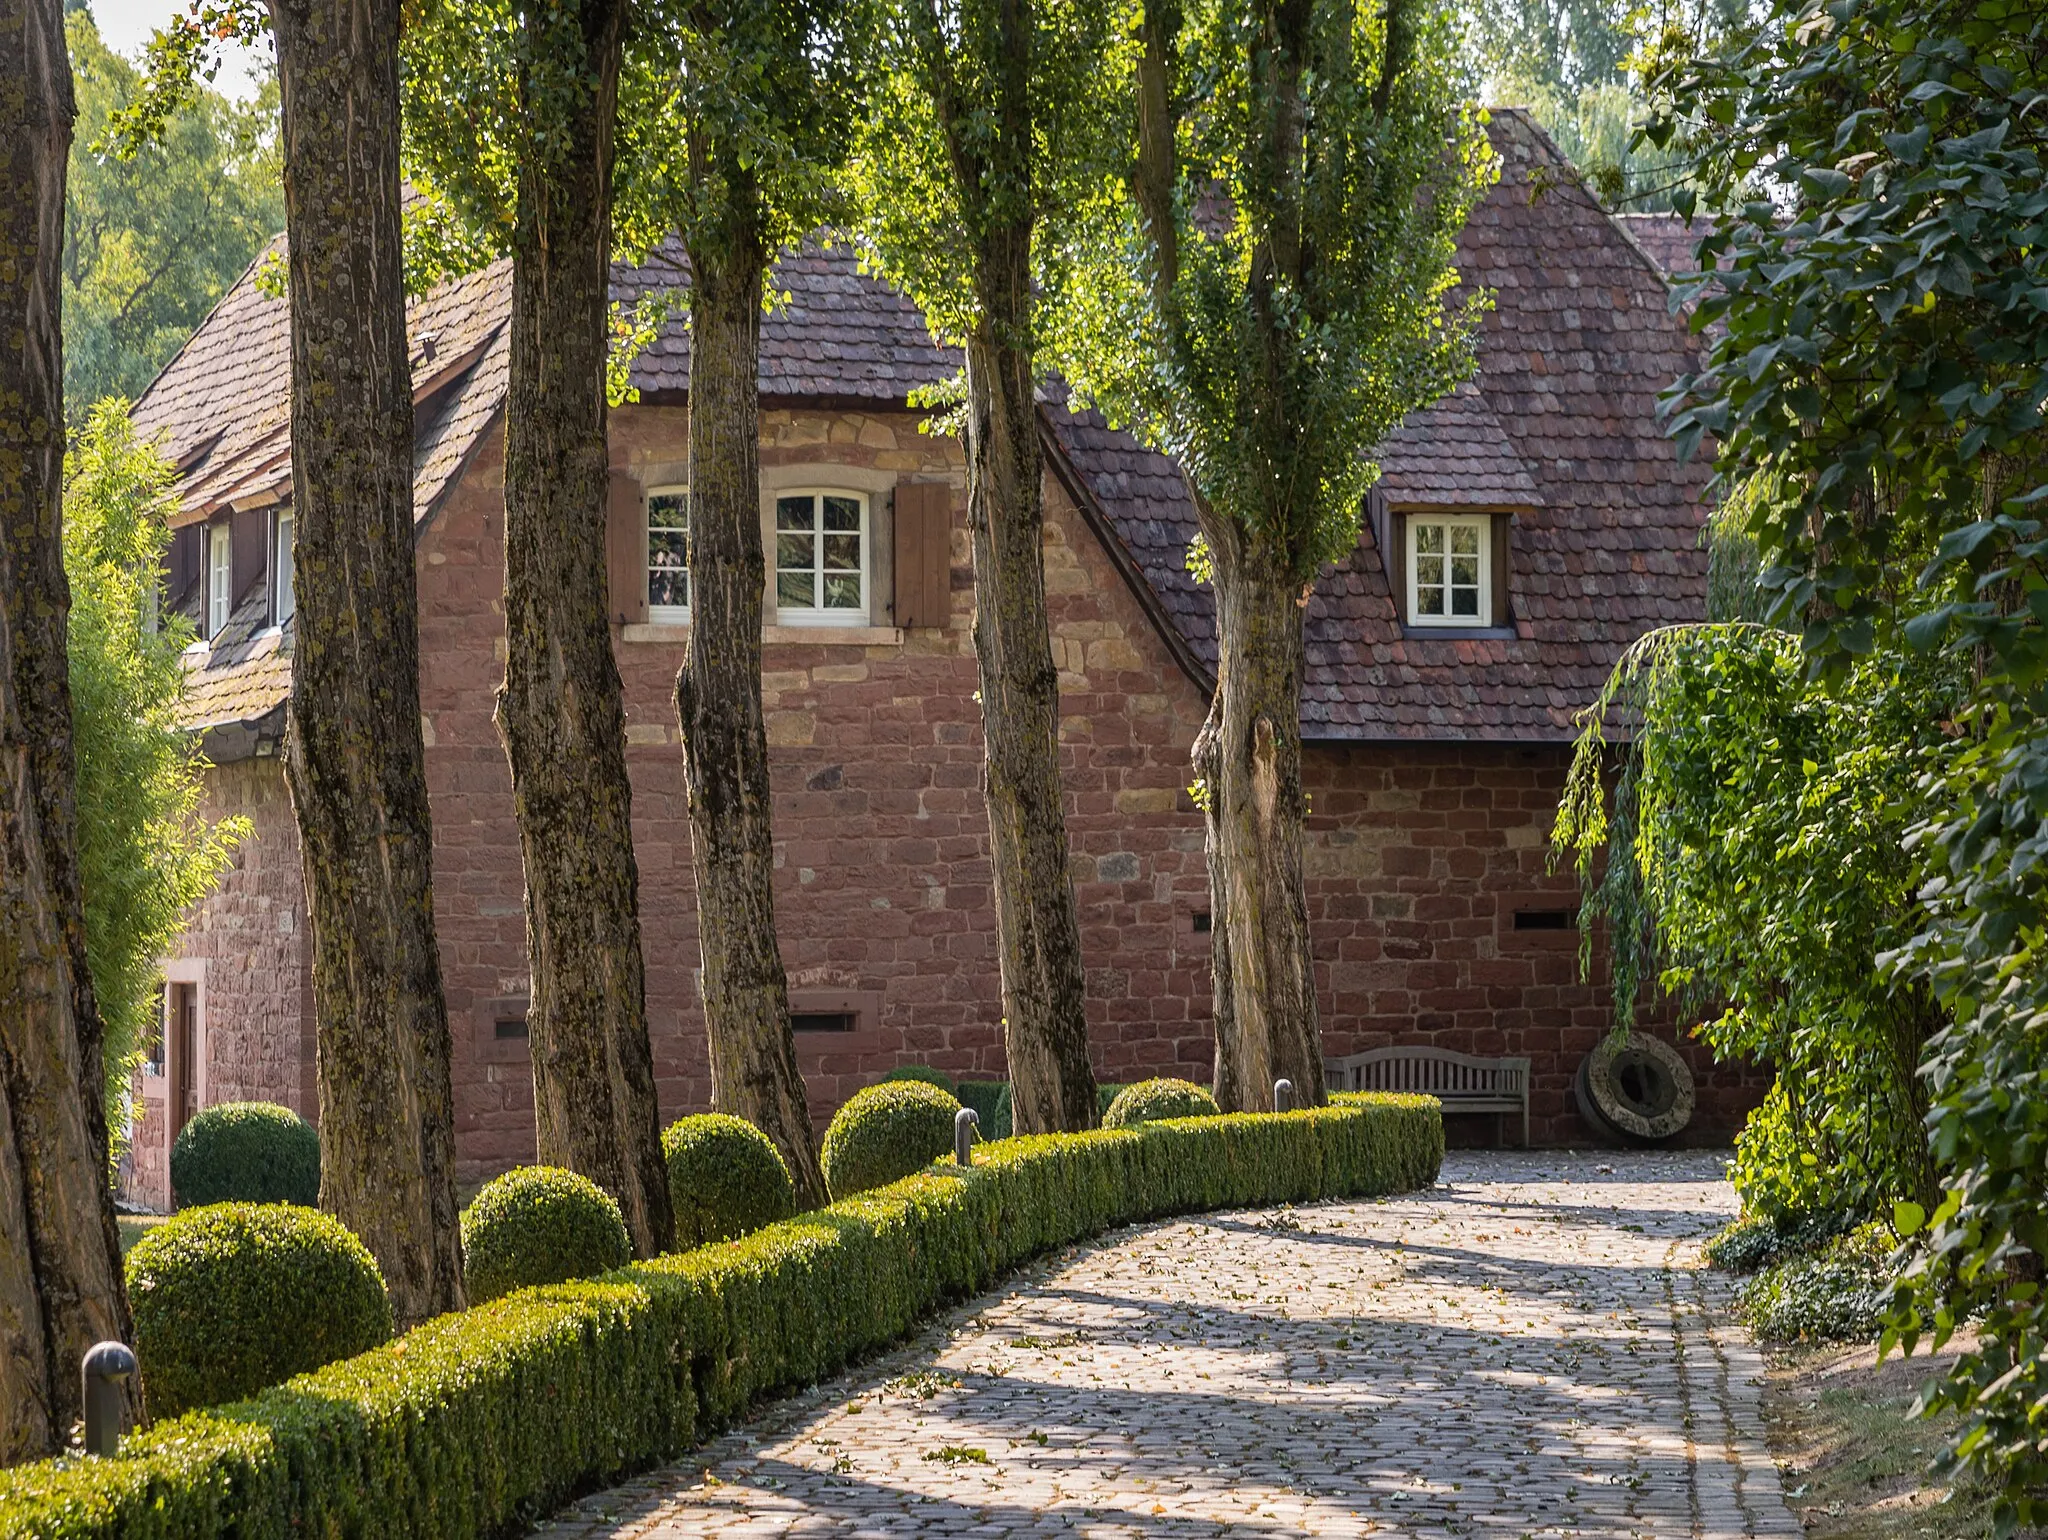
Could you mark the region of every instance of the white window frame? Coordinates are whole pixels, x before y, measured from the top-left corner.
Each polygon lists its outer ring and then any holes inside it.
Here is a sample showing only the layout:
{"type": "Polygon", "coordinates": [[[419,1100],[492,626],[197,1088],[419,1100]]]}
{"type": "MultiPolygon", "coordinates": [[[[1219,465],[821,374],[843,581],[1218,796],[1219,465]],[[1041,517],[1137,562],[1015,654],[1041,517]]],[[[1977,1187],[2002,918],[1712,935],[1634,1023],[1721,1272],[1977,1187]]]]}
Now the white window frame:
{"type": "Polygon", "coordinates": [[[651,512],[654,498],[675,495],[685,497],[685,593],[688,594],[687,559],[687,534],[690,512],[687,502],[690,487],[685,483],[667,483],[647,486],[643,495],[640,545],[642,578],[647,606],[647,619],[650,624],[688,625],[691,613],[690,605],[657,605],[652,599],[652,539],[651,512]]]}
{"type": "Polygon", "coordinates": [[[271,590],[272,624],[281,627],[295,615],[295,518],[291,505],[284,505],[275,513],[272,528],[273,564],[271,590]]]}
{"type": "Polygon", "coordinates": [[[1410,513],[1405,516],[1406,617],[1411,626],[1453,629],[1489,629],[1494,625],[1493,514],[1410,513]],[[1452,529],[1472,529],[1477,535],[1477,608],[1475,614],[1453,614],[1454,594],[1448,569],[1442,585],[1445,598],[1445,614],[1424,614],[1420,601],[1423,585],[1419,579],[1421,531],[1433,528],[1443,531],[1443,560],[1449,562],[1452,529]]]}
{"type": "MultiPolygon", "coordinates": [[[[778,626],[834,628],[869,627],[874,562],[873,495],[855,487],[823,485],[777,487],[769,497],[768,534],[770,538],[769,584],[778,626]],[[860,601],[855,608],[785,607],[780,603],[779,508],[782,499],[802,497],[818,499],[829,496],[856,500],[860,510],[860,601]]],[[[823,575],[821,545],[814,550],[812,570],[818,581],[818,597],[822,598],[823,575]]],[[[824,532],[819,530],[814,537],[822,543],[824,532]]]]}
{"type": "Polygon", "coordinates": [[[219,635],[231,617],[234,605],[233,586],[232,535],[230,520],[220,519],[207,525],[206,608],[206,636],[209,641],[219,635]]]}

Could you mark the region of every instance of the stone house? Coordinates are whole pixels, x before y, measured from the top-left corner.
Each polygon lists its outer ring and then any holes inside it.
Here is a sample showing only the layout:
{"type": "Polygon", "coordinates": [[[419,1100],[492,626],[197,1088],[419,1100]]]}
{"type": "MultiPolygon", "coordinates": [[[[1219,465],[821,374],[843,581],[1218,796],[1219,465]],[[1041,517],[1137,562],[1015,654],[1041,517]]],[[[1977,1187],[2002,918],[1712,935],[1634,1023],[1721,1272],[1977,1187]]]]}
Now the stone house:
{"type": "MultiPolygon", "coordinates": [[[[1621,649],[1650,627],[1703,614],[1702,468],[1681,466],[1655,420],[1656,393],[1687,366],[1689,342],[1657,265],[1567,174],[1558,153],[1522,113],[1495,116],[1503,176],[1464,234],[1461,272],[1494,294],[1475,382],[1408,421],[1386,446],[1357,549],[1316,587],[1303,715],[1313,807],[1306,864],[1328,1052],[1414,1041],[1532,1058],[1537,1142],[1585,1141],[1569,1080],[1611,1019],[1603,982],[1578,979],[1575,883],[1548,871],[1546,843],[1575,727],[1621,649]]],[[[906,300],[861,273],[847,249],[811,246],[779,267],[786,302],[763,323],[762,517],[771,573],[763,683],[776,803],[778,921],[804,1069],[817,1115],[899,1063],[994,1079],[1003,1068],[960,446],[922,431],[905,393],[956,368],[906,300]]],[[[178,468],[184,503],[169,564],[169,603],[196,620],[188,719],[206,747],[211,808],[247,814],[256,832],[166,965],[166,1030],[143,1076],[128,1194],[163,1202],[167,1141],[197,1105],[259,1097],[315,1113],[314,1053],[299,851],[280,760],[293,636],[286,306],[243,278],[136,406],[178,468]]],[[[1194,510],[1178,468],[1098,418],[1046,404],[1046,572],[1063,705],[1062,744],[1097,1076],[1209,1075],[1208,907],[1200,818],[1185,789],[1216,658],[1211,599],[1184,569],[1194,510]]],[[[461,1174],[471,1181],[533,1155],[521,874],[508,771],[491,713],[502,666],[502,466],[510,271],[503,264],[442,287],[413,305],[422,708],[436,842],[436,913],[451,1018],[461,1174]]],[[[612,414],[611,597],[626,702],[651,1026],[665,1119],[708,1104],[689,837],[672,693],[689,615],[683,537],[689,346],[676,323],[634,365],[639,401],[612,414]]],[[[1685,1044],[1701,1086],[1701,1136],[1725,1135],[1762,1087],[1685,1044]]],[[[616,276],[622,299],[680,279],[669,256],[616,276]]]]}

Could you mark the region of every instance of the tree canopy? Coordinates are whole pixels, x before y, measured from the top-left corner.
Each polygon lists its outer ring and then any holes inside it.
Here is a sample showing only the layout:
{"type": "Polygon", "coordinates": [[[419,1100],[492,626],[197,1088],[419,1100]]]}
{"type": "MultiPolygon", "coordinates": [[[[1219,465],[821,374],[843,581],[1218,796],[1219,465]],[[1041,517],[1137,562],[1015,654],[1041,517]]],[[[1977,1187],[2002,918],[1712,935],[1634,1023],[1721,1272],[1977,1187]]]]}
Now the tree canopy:
{"type": "Polygon", "coordinates": [[[196,79],[182,104],[165,115],[159,135],[125,159],[115,133],[116,116],[141,98],[144,80],[138,68],[104,45],[89,10],[77,3],[65,17],[79,117],[69,167],[63,288],[67,404],[76,422],[103,396],[137,396],[283,223],[274,82],[248,104],[235,104],[196,79]]]}

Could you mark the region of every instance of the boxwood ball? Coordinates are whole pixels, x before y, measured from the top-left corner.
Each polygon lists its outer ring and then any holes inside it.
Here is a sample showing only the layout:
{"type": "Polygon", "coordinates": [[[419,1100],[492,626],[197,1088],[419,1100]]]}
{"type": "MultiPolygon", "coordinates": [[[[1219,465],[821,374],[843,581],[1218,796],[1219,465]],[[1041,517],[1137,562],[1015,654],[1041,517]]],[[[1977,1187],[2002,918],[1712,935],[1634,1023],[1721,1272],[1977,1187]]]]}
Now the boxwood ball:
{"type": "Polygon", "coordinates": [[[1220,1115],[1220,1108],[1207,1090],[1189,1081],[1173,1078],[1154,1078],[1124,1087],[1114,1098],[1103,1117],[1103,1127],[1119,1128],[1149,1121],[1220,1115]]]}
{"type": "Polygon", "coordinates": [[[917,1171],[953,1148],[954,1119],[962,1104],[951,1095],[920,1081],[893,1081],[870,1086],[857,1093],[834,1116],[822,1146],[821,1165],[830,1195],[835,1200],[894,1182],[917,1171]]]}
{"type": "Polygon", "coordinates": [[[767,1136],[749,1122],[731,1115],[714,1113],[684,1117],[669,1126],[662,1139],[676,1221],[675,1247],[678,1251],[719,1240],[742,1236],[794,1213],[794,1185],[784,1160],[767,1136]]]}
{"type": "Polygon", "coordinates": [[[564,1282],[608,1272],[631,1260],[631,1240],[617,1202],[587,1178],[559,1167],[519,1167],[484,1185],[461,1218],[466,1292],[473,1306],[525,1287],[564,1282]]]}
{"type": "Polygon", "coordinates": [[[137,1243],[126,1260],[126,1279],[149,1412],[159,1419],[193,1408],[246,1398],[265,1387],[377,1346],[392,1337],[393,1314],[378,1267],[366,1247],[334,1217],[314,1209],[286,1204],[225,1203],[187,1209],[154,1228],[137,1243]]]}
{"type": "Polygon", "coordinates": [[[265,1102],[233,1102],[201,1109],[185,1126],[174,1143],[168,1161],[173,1194],[180,1205],[194,1206],[225,1202],[288,1203],[311,1207],[319,1200],[320,1156],[317,1132],[291,1109],[265,1102]]]}

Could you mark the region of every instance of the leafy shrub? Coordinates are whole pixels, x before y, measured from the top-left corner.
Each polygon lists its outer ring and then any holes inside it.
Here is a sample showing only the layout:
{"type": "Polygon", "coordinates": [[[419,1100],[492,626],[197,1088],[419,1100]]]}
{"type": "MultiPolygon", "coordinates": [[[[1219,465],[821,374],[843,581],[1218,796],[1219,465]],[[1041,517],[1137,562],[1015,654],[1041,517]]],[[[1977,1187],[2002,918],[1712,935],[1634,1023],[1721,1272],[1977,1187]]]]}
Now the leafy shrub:
{"type": "Polygon", "coordinates": [[[978,1131],[984,1141],[993,1141],[1010,1137],[1013,1131],[1009,1082],[983,1081],[963,1081],[958,1084],[955,1093],[962,1104],[975,1110],[979,1116],[978,1131]]]}
{"type": "Polygon", "coordinates": [[[1706,1261],[1718,1269],[1747,1275],[1768,1266],[1815,1252],[1856,1224],[1853,1216],[1835,1213],[1820,1213],[1801,1216],[1787,1215],[1780,1221],[1757,1214],[1745,1215],[1718,1232],[1705,1246],[1706,1261]]]}
{"type": "Polygon", "coordinates": [[[363,1244],[331,1215],[297,1205],[225,1203],[185,1210],[148,1231],[126,1258],[126,1279],[149,1412],[159,1419],[196,1407],[238,1400],[286,1379],[363,1352],[391,1338],[393,1314],[377,1264],[363,1244]]]}
{"type": "Polygon", "coordinates": [[[425,1323],[400,1340],[218,1413],[195,1413],[129,1437],[118,1460],[51,1460],[0,1471],[0,1540],[223,1540],[248,1535],[349,1533],[401,1540],[510,1532],[569,1497],[681,1452],[767,1395],[825,1378],[1032,1257],[1122,1224],[1209,1209],[1383,1194],[1433,1183],[1444,1151],[1440,1110],[1431,1098],[1386,1095],[1361,1105],[1005,1141],[965,1174],[934,1172],[772,1226],[735,1242],[643,1263],[607,1278],[521,1293],[425,1323]]]}
{"type": "Polygon", "coordinates": [[[738,1117],[714,1113],[681,1118],[664,1131],[662,1140],[676,1220],[676,1251],[742,1235],[789,1216],[796,1208],[793,1182],[782,1156],[760,1129],[738,1117]]]}
{"type": "Polygon", "coordinates": [[[174,1143],[168,1161],[173,1194],[181,1205],[196,1206],[226,1202],[294,1204],[311,1208],[318,1200],[320,1153],[317,1132],[288,1107],[262,1102],[224,1103],[200,1110],[185,1126],[174,1143]]]}
{"type": "Polygon", "coordinates": [[[1180,1118],[1220,1115],[1220,1107],[1207,1090],[1189,1081],[1165,1077],[1151,1079],[1125,1087],[1117,1094],[1104,1113],[1104,1128],[1120,1128],[1139,1123],[1180,1118]]]}
{"type": "Polygon", "coordinates": [[[1888,1262],[1892,1247],[1884,1229],[1873,1224],[1836,1238],[1818,1252],[1793,1257],[1766,1268],[1740,1291],[1737,1307],[1755,1335],[1766,1340],[1872,1340],[1880,1333],[1892,1291],[1888,1262]]]}
{"type": "Polygon", "coordinates": [[[461,1216],[466,1290],[472,1303],[482,1303],[521,1288],[589,1277],[616,1269],[631,1260],[631,1241],[617,1202],[587,1178],[559,1167],[520,1167],[488,1182],[461,1216]]]}
{"type": "Polygon", "coordinates": [[[1128,1088],[1126,1083],[1117,1083],[1099,1082],[1097,1087],[1098,1097],[1098,1118],[1104,1117],[1117,1096],[1124,1090],[1128,1088]]]}
{"type": "Polygon", "coordinates": [[[952,1095],[916,1080],[871,1085],[857,1093],[834,1115],[821,1149],[821,1165],[829,1193],[836,1200],[894,1182],[917,1171],[952,1149],[954,1120],[962,1105],[952,1095]]]}
{"type": "Polygon", "coordinates": [[[933,1086],[949,1095],[957,1094],[955,1082],[941,1071],[926,1066],[912,1065],[898,1067],[887,1072],[882,1078],[882,1083],[917,1082],[933,1086]]]}

